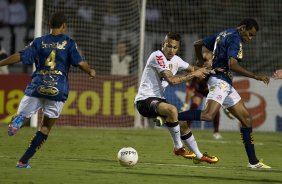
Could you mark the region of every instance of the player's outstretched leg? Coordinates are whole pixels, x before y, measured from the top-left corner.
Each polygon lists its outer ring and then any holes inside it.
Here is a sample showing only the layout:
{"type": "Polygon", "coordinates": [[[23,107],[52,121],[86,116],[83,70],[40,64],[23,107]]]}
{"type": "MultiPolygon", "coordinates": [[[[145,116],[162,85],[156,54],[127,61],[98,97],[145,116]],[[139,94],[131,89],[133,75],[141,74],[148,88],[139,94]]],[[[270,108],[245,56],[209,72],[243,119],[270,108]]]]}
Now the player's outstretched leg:
{"type": "Polygon", "coordinates": [[[17,115],[12,118],[11,122],[8,126],[8,135],[11,136],[15,135],[18,130],[22,127],[24,123],[27,118],[20,114],[21,115],[17,115]]]}
{"type": "Polygon", "coordinates": [[[28,163],[29,160],[43,144],[47,139],[48,137],[48,135],[44,134],[40,131],[37,131],[28,148],[26,151],[20,159],[17,164],[16,167],[21,168],[31,168],[31,167],[28,163]]]}
{"type": "MultiPolygon", "coordinates": [[[[187,133],[183,133],[181,136],[182,141],[193,151],[191,151],[193,154],[193,159],[192,157],[194,164],[202,162],[213,163],[217,163],[219,159],[215,156],[211,156],[206,153],[202,154],[199,149],[195,138],[191,131],[187,133]]],[[[182,123],[182,129],[185,129],[185,125],[184,127],[182,123]]]]}
{"type": "Polygon", "coordinates": [[[270,169],[271,167],[263,163],[262,160],[259,161],[256,156],[255,151],[253,140],[254,140],[252,134],[252,128],[250,127],[246,127],[248,128],[242,128],[240,129],[242,138],[245,148],[249,161],[247,167],[255,169],[270,169]]]}
{"type": "Polygon", "coordinates": [[[173,122],[175,123],[167,122],[165,124],[168,129],[170,133],[174,144],[174,148],[173,151],[175,155],[177,155],[181,156],[185,158],[189,158],[194,154],[190,151],[185,149],[183,146],[180,136],[180,129],[179,122],[173,122]]]}

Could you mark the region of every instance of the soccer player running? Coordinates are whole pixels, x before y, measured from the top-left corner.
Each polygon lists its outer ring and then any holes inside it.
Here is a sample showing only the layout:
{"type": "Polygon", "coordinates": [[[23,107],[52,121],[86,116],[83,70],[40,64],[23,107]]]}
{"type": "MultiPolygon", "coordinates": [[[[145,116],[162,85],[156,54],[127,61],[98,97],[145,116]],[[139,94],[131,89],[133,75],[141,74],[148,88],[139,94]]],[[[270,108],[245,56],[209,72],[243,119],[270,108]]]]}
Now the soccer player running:
{"type": "Polygon", "coordinates": [[[252,129],[252,119],[240,96],[232,86],[232,76],[231,71],[236,72],[241,75],[261,81],[268,85],[270,79],[266,76],[253,73],[240,66],[239,63],[242,59],[243,55],[243,51],[242,44],[247,43],[253,39],[259,29],[258,23],[253,19],[244,19],[237,28],[231,28],[216,34],[197,41],[194,44],[197,58],[200,63],[207,59],[207,50],[213,52],[213,58],[212,67],[215,71],[215,73],[211,75],[208,81],[209,92],[207,98],[206,107],[203,111],[197,110],[191,110],[179,113],[178,118],[181,120],[197,120],[212,121],[219,110],[221,106],[228,109],[230,113],[240,121],[241,125],[240,131],[249,162],[247,167],[252,168],[272,168],[257,159],[253,142],[252,129]],[[220,70],[215,70],[218,68],[224,68],[224,71],[220,70]]]}
{"type": "Polygon", "coordinates": [[[11,137],[23,126],[24,122],[34,114],[41,108],[43,109],[43,118],[39,130],[35,135],[26,151],[16,164],[16,167],[21,168],[31,168],[28,162],[29,160],[43,144],[47,139],[49,133],[52,127],[59,116],[63,107],[64,103],[67,99],[69,91],[68,77],[69,69],[71,65],[78,67],[86,73],[92,78],[96,75],[96,71],[90,68],[89,64],[81,57],[77,49],[76,44],[71,38],[64,34],[66,30],[66,24],[67,20],[63,13],[59,12],[53,14],[50,20],[51,33],[35,39],[28,47],[21,51],[12,55],[6,59],[0,61],[0,66],[3,66],[13,64],[22,61],[23,64],[31,64],[35,63],[36,69],[32,75],[32,80],[25,90],[25,94],[20,103],[18,108],[17,115],[13,117],[11,122],[8,127],[8,133],[11,137]]]}
{"type": "MultiPolygon", "coordinates": [[[[200,108],[199,107],[203,102],[208,93],[208,89],[207,82],[205,79],[198,79],[194,78],[188,90],[192,90],[193,91],[193,95],[191,97],[191,103],[190,110],[196,109],[200,108]]],[[[213,129],[214,127],[213,135],[214,139],[218,140],[223,138],[219,132],[220,115],[220,111],[218,111],[213,121],[213,129]]],[[[190,126],[191,122],[189,121],[188,121],[189,127],[192,127],[190,126]]]]}
{"type": "Polygon", "coordinates": [[[175,155],[179,155],[185,158],[193,159],[197,156],[197,160],[210,163],[214,163],[218,162],[218,158],[214,156],[210,156],[207,154],[202,154],[199,150],[195,139],[192,133],[188,128],[184,129],[180,127],[178,120],[178,112],[176,107],[165,100],[164,93],[165,88],[169,85],[176,85],[190,80],[196,77],[203,78],[210,72],[204,67],[194,71],[194,67],[185,62],[178,56],[176,54],[179,49],[180,43],[180,35],[176,33],[170,32],[166,35],[162,45],[162,51],[158,50],[152,53],[148,59],[143,72],[138,92],[135,98],[135,102],[137,109],[142,116],[155,118],[153,117],[161,116],[165,118],[167,127],[171,135],[174,145],[173,151],[175,155]],[[178,70],[185,70],[189,72],[188,74],[176,75],[178,70]],[[183,141],[193,152],[185,149],[181,141],[183,141]]]}

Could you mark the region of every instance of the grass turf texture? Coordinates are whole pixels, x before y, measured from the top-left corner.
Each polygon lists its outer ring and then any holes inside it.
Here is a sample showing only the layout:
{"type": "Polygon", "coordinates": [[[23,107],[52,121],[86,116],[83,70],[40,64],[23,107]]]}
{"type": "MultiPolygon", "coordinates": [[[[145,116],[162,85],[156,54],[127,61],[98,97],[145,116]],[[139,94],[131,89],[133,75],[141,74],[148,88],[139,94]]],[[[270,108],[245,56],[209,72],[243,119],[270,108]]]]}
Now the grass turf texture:
{"type": "Polygon", "coordinates": [[[206,163],[195,165],[191,161],[178,156],[174,156],[172,152],[172,142],[167,129],[106,129],[54,127],[47,141],[30,161],[32,169],[19,169],[15,167],[17,161],[25,150],[36,130],[27,127],[23,128],[14,137],[7,137],[6,126],[0,126],[0,184],[18,183],[25,184],[63,184],[67,183],[112,184],[116,184],[120,183],[127,184],[146,184],[153,183],[158,184],[185,183],[194,184],[217,183],[215,184],[255,183],[259,184],[266,183],[273,184],[282,183],[282,144],[281,133],[266,133],[256,132],[254,133],[257,156],[264,159],[265,163],[273,167],[269,170],[253,170],[246,167],[247,163],[247,158],[241,141],[239,132],[222,132],[224,139],[220,141],[212,140],[212,132],[208,131],[193,131],[201,151],[216,155],[220,160],[218,164],[211,165],[206,163]],[[126,168],[119,165],[116,158],[119,149],[126,146],[130,146],[136,149],[139,155],[139,160],[136,166],[132,168],[126,168]]]}

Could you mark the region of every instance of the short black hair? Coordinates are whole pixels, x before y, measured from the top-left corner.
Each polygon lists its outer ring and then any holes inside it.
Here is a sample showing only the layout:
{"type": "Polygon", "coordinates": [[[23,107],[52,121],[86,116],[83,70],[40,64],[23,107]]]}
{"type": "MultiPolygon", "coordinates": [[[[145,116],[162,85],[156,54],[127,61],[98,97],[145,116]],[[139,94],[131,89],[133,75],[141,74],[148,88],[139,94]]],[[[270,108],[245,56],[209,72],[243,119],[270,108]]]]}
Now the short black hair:
{"type": "Polygon", "coordinates": [[[167,39],[172,39],[173,40],[180,41],[181,40],[181,36],[177,33],[173,32],[169,32],[166,36],[167,39]]]}
{"type": "Polygon", "coordinates": [[[50,22],[50,28],[54,29],[59,28],[65,23],[67,22],[67,20],[64,14],[65,13],[59,12],[54,13],[51,17],[50,22]]]}
{"type": "Polygon", "coordinates": [[[253,27],[257,30],[255,31],[259,31],[259,26],[256,20],[251,18],[247,18],[243,20],[242,20],[240,24],[239,25],[239,26],[244,25],[246,25],[246,29],[249,30],[253,28],[253,27]]]}

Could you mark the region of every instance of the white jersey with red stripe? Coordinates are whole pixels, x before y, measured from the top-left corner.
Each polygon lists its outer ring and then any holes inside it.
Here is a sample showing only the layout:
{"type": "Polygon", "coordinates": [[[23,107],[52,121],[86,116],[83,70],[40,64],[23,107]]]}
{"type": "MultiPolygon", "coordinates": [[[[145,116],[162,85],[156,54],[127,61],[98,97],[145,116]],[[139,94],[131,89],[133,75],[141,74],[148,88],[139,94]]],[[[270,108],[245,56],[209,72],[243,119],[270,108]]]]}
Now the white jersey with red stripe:
{"type": "Polygon", "coordinates": [[[143,72],[138,92],[135,98],[135,102],[137,101],[146,99],[150,97],[156,97],[165,99],[164,94],[165,88],[169,85],[167,81],[166,81],[161,77],[160,73],[165,70],[170,70],[174,76],[178,71],[187,69],[189,66],[189,64],[181,59],[179,56],[175,55],[172,59],[168,60],[166,58],[163,53],[159,50],[154,52],[153,52],[148,59],[145,67],[143,72]]]}

